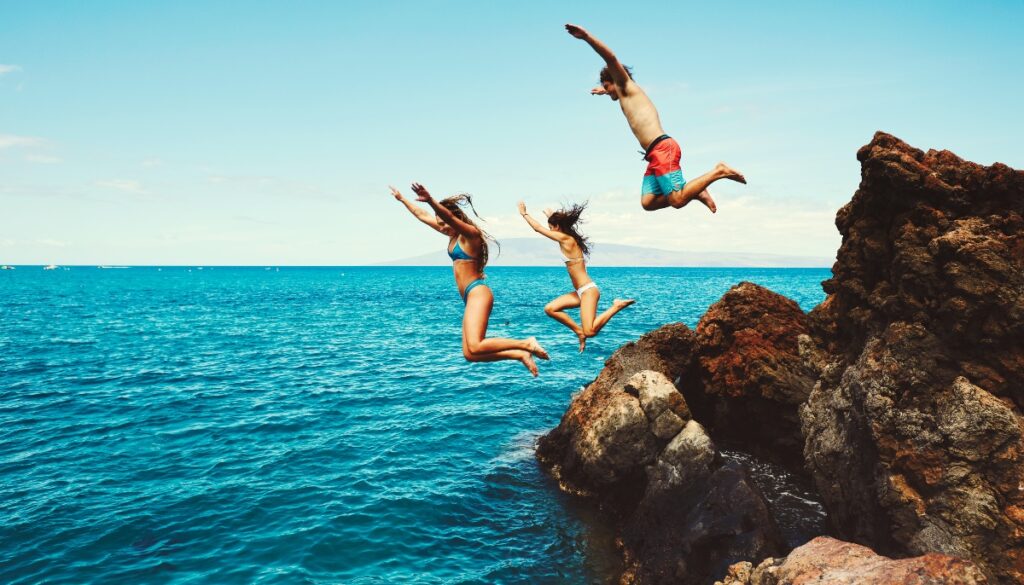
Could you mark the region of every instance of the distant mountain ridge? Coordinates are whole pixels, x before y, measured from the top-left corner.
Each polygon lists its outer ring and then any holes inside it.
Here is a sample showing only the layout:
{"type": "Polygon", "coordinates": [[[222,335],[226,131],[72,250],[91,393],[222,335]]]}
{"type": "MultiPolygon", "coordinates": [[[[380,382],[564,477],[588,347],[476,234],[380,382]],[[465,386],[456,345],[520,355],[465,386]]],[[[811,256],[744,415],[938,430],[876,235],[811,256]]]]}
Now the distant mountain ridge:
{"type": "MultiPolygon", "coordinates": [[[[594,266],[681,267],[831,267],[834,262],[833,257],[784,255],[760,253],[675,251],[627,245],[594,243],[588,265],[594,266]]],[[[500,254],[497,245],[491,248],[489,266],[544,266],[561,265],[562,261],[555,243],[539,238],[508,238],[500,241],[500,254]]],[[[373,263],[378,266],[430,266],[451,264],[443,249],[434,252],[396,260],[373,263]]]]}

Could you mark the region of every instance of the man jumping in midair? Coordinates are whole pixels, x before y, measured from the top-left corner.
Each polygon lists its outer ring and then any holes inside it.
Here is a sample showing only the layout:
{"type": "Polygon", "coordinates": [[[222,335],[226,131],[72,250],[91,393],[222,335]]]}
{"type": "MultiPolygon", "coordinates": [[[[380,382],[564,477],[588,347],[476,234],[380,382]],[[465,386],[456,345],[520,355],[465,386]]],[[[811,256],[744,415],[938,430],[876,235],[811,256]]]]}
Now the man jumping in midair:
{"type": "Polygon", "coordinates": [[[641,202],[644,209],[651,211],[668,207],[681,208],[695,198],[714,212],[718,209],[706,188],[719,179],[728,179],[746,184],[744,176],[734,169],[721,162],[711,171],[688,182],[683,178],[679,164],[681,155],[680,147],[674,139],[664,134],[656,108],[644,92],[632,79],[629,70],[621,64],[609,48],[582,28],[568,23],[565,28],[572,36],[585,41],[607,62],[600,74],[601,86],[591,90],[592,95],[607,95],[614,101],[618,101],[625,116],[635,136],[646,153],[644,157],[649,163],[643,180],[641,202]]]}

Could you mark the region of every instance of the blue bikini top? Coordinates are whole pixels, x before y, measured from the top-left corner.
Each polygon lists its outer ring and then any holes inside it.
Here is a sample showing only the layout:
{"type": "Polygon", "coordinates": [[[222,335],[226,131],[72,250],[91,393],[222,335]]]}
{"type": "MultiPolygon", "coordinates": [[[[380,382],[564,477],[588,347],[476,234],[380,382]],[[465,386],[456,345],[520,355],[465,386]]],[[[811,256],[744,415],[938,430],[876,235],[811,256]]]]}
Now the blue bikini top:
{"type": "Polygon", "coordinates": [[[457,238],[454,247],[447,252],[453,262],[460,261],[475,261],[476,259],[465,252],[460,245],[457,238]]]}

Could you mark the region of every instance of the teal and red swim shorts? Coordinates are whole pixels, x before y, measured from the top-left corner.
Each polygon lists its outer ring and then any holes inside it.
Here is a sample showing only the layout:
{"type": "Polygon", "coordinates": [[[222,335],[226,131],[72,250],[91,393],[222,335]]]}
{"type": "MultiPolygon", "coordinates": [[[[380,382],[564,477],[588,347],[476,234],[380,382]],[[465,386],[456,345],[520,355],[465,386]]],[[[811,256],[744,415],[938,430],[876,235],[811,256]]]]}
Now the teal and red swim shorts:
{"type": "Polygon", "coordinates": [[[650,194],[661,196],[665,196],[682,189],[686,182],[682,174],[680,165],[681,151],[679,144],[672,138],[666,135],[662,135],[656,139],[648,146],[645,160],[649,161],[642,184],[642,196],[650,194]]]}

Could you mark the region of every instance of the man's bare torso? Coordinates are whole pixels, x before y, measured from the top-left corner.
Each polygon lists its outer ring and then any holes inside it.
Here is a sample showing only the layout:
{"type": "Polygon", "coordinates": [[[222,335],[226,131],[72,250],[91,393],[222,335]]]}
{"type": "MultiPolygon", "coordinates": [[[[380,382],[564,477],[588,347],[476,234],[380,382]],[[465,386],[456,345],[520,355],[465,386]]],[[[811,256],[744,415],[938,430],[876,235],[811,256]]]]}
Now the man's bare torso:
{"type": "Polygon", "coordinates": [[[646,149],[653,140],[664,134],[656,108],[640,86],[630,79],[625,88],[626,92],[620,92],[619,99],[620,106],[630,126],[641,147],[646,149]]]}

